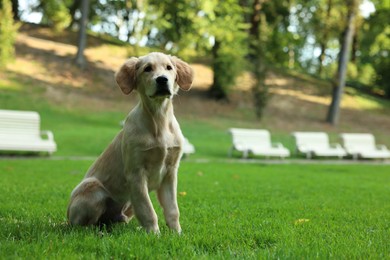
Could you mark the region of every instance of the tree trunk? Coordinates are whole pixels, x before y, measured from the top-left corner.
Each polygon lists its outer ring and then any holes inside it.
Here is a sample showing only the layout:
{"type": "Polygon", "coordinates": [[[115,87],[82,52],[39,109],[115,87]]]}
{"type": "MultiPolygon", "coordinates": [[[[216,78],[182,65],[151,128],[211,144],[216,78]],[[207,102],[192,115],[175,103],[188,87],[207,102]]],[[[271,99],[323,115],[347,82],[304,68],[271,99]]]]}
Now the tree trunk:
{"type": "Polygon", "coordinates": [[[318,75],[319,76],[321,77],[323,72],[323,63],[325,59],[326,44],[323,42],[319,44],[321,45],[320,46],[321,52],[319,56],[319,60],[318,75]]]}
{"type": "Polygon", "coordinates": [[[357,64],[357,53],[359,49],[359,37],[358,30],[355,30],[354,36],[353,37],[352,44],[351,61],[352,63],[357,64]]]}
{"type": "Polygon", "coordinates": [[[333,88],[332,99],[328,112],[326,121],[334,125],[338,124],[339,118],[339,113],[341,100],[344,89],[346,76],[347,65],[348,63],[352,40],[354,32],[354,26],[356,7],[356,0],[349,5],[348,10],[347,25],[343,34],[342,45],[340,51],[338,68],[336,81],[333,88]]]}
{"type": "Polygon", "coordinates": [[[295,53],[294,46],[291,44],[289,44],[289,52],[288,50],[289,59],[288,68],[290,69],[294,69],[295,65],[295,53]]]}
{"type": "Polygon", "coordinates": [[[264,52],[263,47],[263,38],[260,31],[260,28],[262,21],[265,22],[265,16],[262,12],[262,6],[266,0],[254,0],[252,7],[252,12],[251,16],[250,21],[251,26],[249,32],[249,62],[251,63],[252,73],[254,80],[252,87],[253,100],[254,104],[255,112],[257,119],[261,119],[263,115],[263,112],[266,106],[268,97],[268,88],[265,83],[266,75],[266,65],[264,52]]]}
{"type": "Polygon", "coordinates": [[[20,21],[18,20],[20,20],[19,9],[19,1],[17,0],[12,0],[12,6],[13,16],[14,20],[20,21]]]}
{"type": "Polygon", "coordinates": [[[80,8],[80,5],[81,1],[79,0],[74,0],[72,4],[69,8],[69,13],[71,17],[71,22],[68,27],[68,28],[72,28],[75,23],[77,22],[75,16],[76,11],[80,8]]]}
{"type": "Polygon", "coordinates": [[[222,70],[219,66],[219,53],[220,45],[221,43],[217,40],[215,40],[215,43],[212,49],[213,61],[213,69],[214,73],[213,80],[213,84],[209,90],[209,96],[217,100],[227,100],[227,94],[224,89],[223,83],[220,82],[219,77],[224,76],[222,75],[218,75],[218,73],[222,70]]]}
{"type": "Polygon", "coordinates": [[[249,59],[252,63],[254,61],[253,60],[258,58],[258,54],[260,33],[260,28],[261,12],[262,4],[263,0],[254,0],[252,7],[252,12],[250,17],[249,42],[249,59]]]}
{"type": "Polygon", "coordinates": [[[78,49],[76,57],[76,63],[80,68],[84,69],[86,66],[86,60],[84,55],[84,51],[86,46],[87,37],[86,33],[88,20],[89,8],[89,0],[82,0],[81,7],[82,16],[80,20],[79,36],[78,43],[78,49]]]}
{"type": "Polygon", "coordinates": [[[327,9],[326,18],[324,22],[325,26],[325,30],[324,31],[322,40],[320,44],[321,52],[319,57],[319,61],[318,74],[321,78],[323,71],[323,63],[325,59],[325,54],[327,46],[327,44],[329,36],[329,31],[328,24],[330,19],[332,6],[332,0],[328,0],[327,9]]]}

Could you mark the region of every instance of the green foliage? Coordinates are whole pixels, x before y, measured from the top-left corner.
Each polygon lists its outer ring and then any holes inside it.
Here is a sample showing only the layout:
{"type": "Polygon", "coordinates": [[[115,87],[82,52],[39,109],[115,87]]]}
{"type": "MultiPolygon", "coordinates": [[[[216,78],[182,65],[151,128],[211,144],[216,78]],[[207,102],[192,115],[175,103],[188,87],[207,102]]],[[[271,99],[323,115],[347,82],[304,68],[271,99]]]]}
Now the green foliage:
{"type": "MultiPolygon", "coordinates": [[[[179,0],[159,1],[153,0],[149,2],[151,8],[150,12],[157,16],[155,25],[157,30],[157,34],[152,41],[154,44],[158,44],[163,48],[168,48],[169,51],[186,59],[196,47],[195,43],[199,41],[200,36],[197,32],[199,31],[202,24],[200,21],[203,18],[197,14],[201,11],[201,1],[187,0],[179,0]]],[[[193,52],[191,56],[195,56],[193,52]]]]}
{"type": "Polygon", "coordinates": [[[372,86],[374,85],[376,76],[376,72],[374,68],[371,64],[365,64],[361,66],[360,66],[358,74],[357,80],[363,84],[370,86],[372,86]]]}
{"type": "Polygon", "coordinates": [[[382,59],[377,66],[377,77],[376,82],[380,85],[381,85],[384,92],[385,92],[385,96],[389,99],[390,99],[390,60],[388,56],[387,59],[382,59]]]}
{"type": "Polygon", "coordinates": [[[66,28],[70,23],[71,22],[71,18],[68,9],[65,4],[64,0],[41,0],[41,4],[43,9],[43,13],[44,15],[42,19],[43,24],[47,24],[53,28],[56,32],[60,32],[66,28]]]}
{"type": "Polygon", "coordinates": [[[287,1],[265,1],[263,5],[262,12],[266,18],[261,20],[260,31],[260,42],[258,43],[263,49],[264,57],[269,65],[273,63],[273,66],[288,66],[289,59],[288,50],[299,43],[292,33],[288,31],[290,12],[290,3],[287,1]]]}
{"type": "Polygon", "coordinates": [[[254,79],[252,87],[252,92],[254,101],[255,113],[257,119],[262,119],[263,114],[268,102],[269,97],[269,93],[268,87],[265,81],[267,73],[267,67],[281,65],[285,65],[291,62],[288,52],[293,50],[290,49],[292,43],[287,40],[293,38],[292,34],[287,30],[289,11],[289,3],[272,1],[262,2],[253,2],[260,6],[254,7],[250,10],[251,24],[250,32],[248,36],[249,46],[249,53],[248,58],[250,65],[250,70],[254,79]]]}
{"type": "MultiPolygon", "coordinates": [[[[234,79],[240,72],[240,68],[245,68],[244,61],[248,56],[248,44],[254,40],[249,38],[248,31],[254,0],[229,0],[225,1],[209,0],[169,0],[165,1],[125,0],[112,1],[90,0],[90,22],[103,33],[107,33],[132,44],[135,50],[141,45],[145,44],[150,47],[169,52],[187,60],[196,57],[210,57],[215,54],[213,68],[215,69],[216,81],[212,88],[226,96],[229,88],[234,87],[234,79]],[[218,50],[213,50],[213,44],[219,42],[218,50]],[[225,75],[227,70],[230,74],[224,79],[218,77],[225,75]],[[236,64],[230,64],[233,59],[236,64]]],[[[299,69],[311,73],[318,73],[319,77],[334,78],[334,66],[338,61],[336,56],[341,45],[337,44],[342,37],[342,32],[345,25],[348,6],[353,2],[341,0],[298,0],[294,1],[261,1],[261,15],[265,17],[262,21],[261,30],[261,42],[254,43],[263,49],[263,59],[267,61],[267,66],[299,69]],[[317,55],[319,49],[322,55],[317,55]]],[[[386,82],[386,66],[390,51],[388,18],[390,14],[389,1],[373,0],[376,10],[368,19],[358,15],[356,25],[357,30],[353,53],[356,68],[349,67],[349,78],[372,86],[378,83],[384,92],[388,88],[386,82]]],[[[39,0],[39,9],[44,14],[42,23],[50,25],[59,31],[68,26],[77,7],[77,1],[69,0],[39,0]]]]}
{"type": "Polygon", "coordinates": [[[360,62],[363,64],[368,64],[374,68],[375,72],[375,80],[372,82],[379,85],[387,97],[390,97],[389,73],[390,69],[390,64],[389,60],[390,52],[390,26],[388,23],[388,18],[390,15],[390,8],[385,6],[383,8],[379,3],[377,6],[378,10],[369,18],[363,28],[361,43],[362,46],[361,51],[360,62]]]}
{"type": "Polygon", "coordinates": [[[357,79],[359,74],[358,69],[356,65],[357,64],[355,64],[351,62],[349,62],[347,66],[347,78],[350,79],[355,80],[357,79]]]}
{"type": "Polygon", "coordinates": [[[210,95],[217,99],[226,99],[228,91],[235,83],[235,79],[243,71],[245,57],[248,51],[247,38],[248,36],[246,30],[249,26],[244,22],[243,9],[235,0],[231,0],[222,2],[214,0],[205,13],[205,17],[209,22],[209,26],[204,29],[204,33],[213,39],[214,45],[212,48],[214,80],[212,87],[210,89],[210,95]]]}
{"type": "Polygon", "coordinates": [[[14,46],[19,25],[16,24],[13,19],[13,15],[12,8],[10,0],[2,0],[2,4],[0,10],[0,67],[4,67],[10,62],[14,59],[15,53],[15,48],[14,46]]]}
{"type": "Polygon", "coordinates": [[[226,99],[229,92],[231,88],[235,83],[236,77],[242,72],[243,68],[243,56],[239,52],[235,52],[230,48],[233,46],[226,44],[221,44],[221,47],[216,50],[216,55],[214,56],[213,65],[214,80],[213,85],[210,90],[211,96],[217,99],[226,99]]]}

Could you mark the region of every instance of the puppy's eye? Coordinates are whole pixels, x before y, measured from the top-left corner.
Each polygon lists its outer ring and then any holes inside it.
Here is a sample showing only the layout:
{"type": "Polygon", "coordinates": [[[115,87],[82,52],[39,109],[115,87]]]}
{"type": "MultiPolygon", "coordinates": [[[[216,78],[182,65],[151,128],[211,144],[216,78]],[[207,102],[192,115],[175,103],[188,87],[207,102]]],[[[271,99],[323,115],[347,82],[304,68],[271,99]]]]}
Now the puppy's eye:
{"type": "Polygon", "coordinates": [[[146,66],[144,69],[144,72],[151,72],[152,70],[152,66],[148,65],[150,66],[146,66]]]}
{"type": "Polygon", "coordinates": [[[168,64],[166,69],[168,70],[172,70],[173,69],[172,66],[169,65],[168,64]]]}

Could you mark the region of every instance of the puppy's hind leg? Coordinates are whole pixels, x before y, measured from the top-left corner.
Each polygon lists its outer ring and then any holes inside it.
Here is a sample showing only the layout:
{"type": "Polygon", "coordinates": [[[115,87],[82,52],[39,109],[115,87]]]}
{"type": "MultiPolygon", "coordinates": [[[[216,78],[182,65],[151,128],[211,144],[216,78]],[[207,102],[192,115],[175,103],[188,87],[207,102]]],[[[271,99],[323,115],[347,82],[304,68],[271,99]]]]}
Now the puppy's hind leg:
{"type": "Polygon", "coordinates": [[[133,216],[131,205],[129,202],[125,203],[126,204],[115,202],[113,199],[109,198],[106,202],[106,211],[102,215],[99,220],[100,225],[101,224],[112,224],[117,222],[121,222],[128,223],[131,219],[133,216]]]}
{"type": "Polygon", "coordinates": [[[82,225],[82,226],[98,224],[100,218],[106,210],[107,202],[110,198],[108,193],[100,181],[94,177],[90,177],[83,180],[72,192],[67,214],[70,225],[82,225]]]}

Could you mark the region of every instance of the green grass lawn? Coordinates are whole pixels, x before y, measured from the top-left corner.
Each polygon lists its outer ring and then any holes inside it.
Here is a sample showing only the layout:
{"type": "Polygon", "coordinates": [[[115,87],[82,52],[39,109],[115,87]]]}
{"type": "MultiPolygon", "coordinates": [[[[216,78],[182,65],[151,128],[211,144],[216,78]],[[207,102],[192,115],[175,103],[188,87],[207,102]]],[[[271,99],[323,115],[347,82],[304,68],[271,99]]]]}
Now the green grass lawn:
{"type": "Polygon", "coordinates": [[[170,232],[164,225],[162,213],[153,195],[154,205],[158,212],[161,236],[149,235],[138,229],[138,222],[134,219],[127,225],[118,224],[101,231],[97,228],[72,228],[66,224],[66,208],[71,190],[81,179],[92,161],[75,161],[38,159],[18,160],[0,160],[1,185],[0,190],[0,258],[43,258],[47,259],[102,258],[177,259],[200,258],[289,258],[382,259],[390,257],[390,174],[389,167],[384,165],[279,165],[208,163],[181,162],[178,191],[186,194],[178,197],[183,235],[179,236],[170,232]]]}

